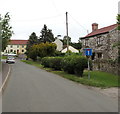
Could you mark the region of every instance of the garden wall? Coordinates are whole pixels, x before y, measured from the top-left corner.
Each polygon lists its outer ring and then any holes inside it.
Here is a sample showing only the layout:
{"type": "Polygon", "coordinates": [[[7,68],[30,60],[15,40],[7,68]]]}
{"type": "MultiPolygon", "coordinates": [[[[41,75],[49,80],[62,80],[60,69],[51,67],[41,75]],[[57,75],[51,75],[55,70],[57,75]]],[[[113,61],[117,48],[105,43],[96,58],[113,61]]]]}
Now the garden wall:
{"type": "Polygon", "coordinates": [[[116,75],[120,75],[120,64],[117,63],[119,62],[115,62],[111,60],[96,60],[94,61],[93,62],[93,70],[97,70],[106,72],[111,73],[116,75]]]}

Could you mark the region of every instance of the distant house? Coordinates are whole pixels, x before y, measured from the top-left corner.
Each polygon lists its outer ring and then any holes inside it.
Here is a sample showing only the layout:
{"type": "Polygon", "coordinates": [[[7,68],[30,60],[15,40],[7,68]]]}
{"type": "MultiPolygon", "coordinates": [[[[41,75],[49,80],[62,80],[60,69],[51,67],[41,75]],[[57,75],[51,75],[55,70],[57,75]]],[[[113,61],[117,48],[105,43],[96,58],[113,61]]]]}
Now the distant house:
{"type": "MultiPolygon", "coordinates": [[[[78,50],[71,46],[69,46],[69,50],[74,53],[79,53],[79,51],[78,50]]],[[[67,47],[60,52],[65,53],[67,52],[67,51],[67,47]]]]}
{"type": "Polygon", "coordinates": [[[118,24],[114,24],[103,28],[98,29],[98,25],[97,23],[93,23],[92,26],[92,32],[85,36],[86,37],[81,38],[82,43],[82,47],[84,47],[81,49],[88,48],[92,48],[93,50],[93,56],[91,58],[92,60],[97,59],[113,59],[115,60],[117,58],[118,54],[118,50],[117,48],[113,48],[113,45],[118,42],[118,30],[116,29],[117,25],[118,24]]]}
{"type": "Polygon", "coordinates": [[[61,41],[57,38],[53,43],[55,43],[57,45],[57,49],[55,50],[60,51],[63,49],[63,42],[61,41]]]}
{"type": "Polygon", "coordinates": [[[8,45],[4,51],[4,53],[11,53],[20,54],[24,54],[26,52],[26,48],[28,40],[10,40],[9,44],[8,45]]]}

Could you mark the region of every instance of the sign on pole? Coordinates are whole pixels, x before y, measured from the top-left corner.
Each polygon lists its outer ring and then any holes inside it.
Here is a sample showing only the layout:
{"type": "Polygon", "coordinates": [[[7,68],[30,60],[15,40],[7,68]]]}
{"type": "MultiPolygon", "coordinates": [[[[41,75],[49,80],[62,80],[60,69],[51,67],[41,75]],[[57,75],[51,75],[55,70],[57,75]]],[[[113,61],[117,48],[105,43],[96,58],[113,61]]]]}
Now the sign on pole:
{"type": "Polygon", "coordinates": [[[89,56],[92,56],[92,49],[90,48],[85,48],[84,51],[85,54],[88,58],[88,79],[90,79],[90,71],[89,73],[90,69],[89,56]]]}

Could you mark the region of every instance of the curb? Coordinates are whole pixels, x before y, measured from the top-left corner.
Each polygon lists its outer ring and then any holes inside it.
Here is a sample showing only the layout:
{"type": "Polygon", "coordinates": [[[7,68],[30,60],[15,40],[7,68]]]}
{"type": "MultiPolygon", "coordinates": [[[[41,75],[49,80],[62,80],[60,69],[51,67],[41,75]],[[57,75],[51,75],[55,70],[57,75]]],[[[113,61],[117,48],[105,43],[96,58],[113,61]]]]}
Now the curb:
{"type": "Polygon", "coordinates": [[[2,92],[4,88],[9,77],[9,76],[11,69],[9,65],[8,64],[9,68],[9,69],[6,77],[1,87],[0,88],[0,94],[2,92]]]}

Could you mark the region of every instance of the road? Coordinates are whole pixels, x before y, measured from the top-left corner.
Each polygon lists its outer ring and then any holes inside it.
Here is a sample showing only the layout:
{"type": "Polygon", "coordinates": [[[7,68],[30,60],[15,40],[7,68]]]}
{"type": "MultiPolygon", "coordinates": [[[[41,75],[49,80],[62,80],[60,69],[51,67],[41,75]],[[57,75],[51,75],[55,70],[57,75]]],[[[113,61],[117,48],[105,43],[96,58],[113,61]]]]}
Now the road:
{"type": "Polygon", "coordinates": [[[85,86],[76,83],[63,78],[59,76],[45,71],[35,67],[34,66],[23,63],[18,60],[17,60],[15,64],[11,65],[12,69],[11,74],[2,98],[3,106],[2,104],[3,110],[3,112],[118,112],[118,104],[117,100],[113,99],[93,90],[89,89],[85,86]]]}

